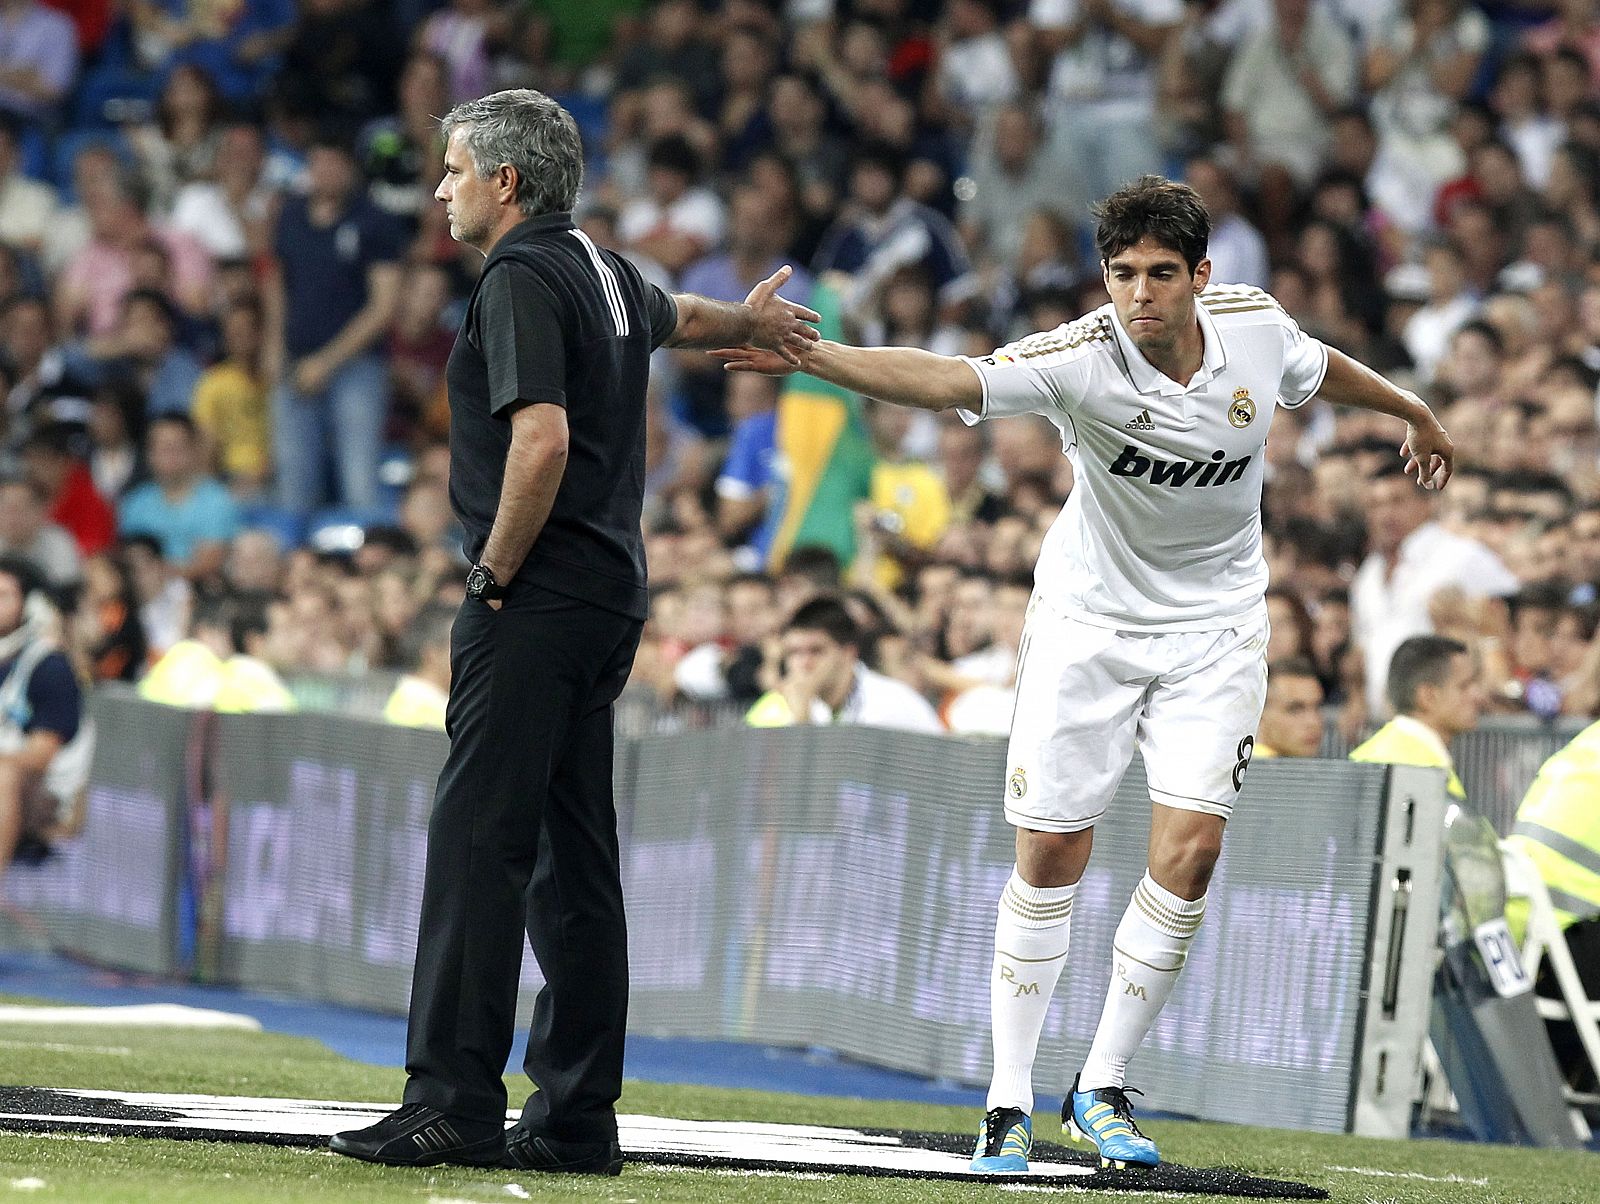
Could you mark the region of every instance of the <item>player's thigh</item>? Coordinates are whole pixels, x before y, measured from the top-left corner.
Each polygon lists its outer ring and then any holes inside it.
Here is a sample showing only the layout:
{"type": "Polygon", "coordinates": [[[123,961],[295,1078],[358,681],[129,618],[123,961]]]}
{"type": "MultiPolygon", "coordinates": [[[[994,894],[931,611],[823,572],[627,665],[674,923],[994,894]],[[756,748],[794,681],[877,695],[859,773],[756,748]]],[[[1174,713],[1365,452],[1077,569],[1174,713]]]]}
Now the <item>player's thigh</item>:
{"type": "Polygon", "coordinates": [[[1264,621],[1223,632],[1173,634],[1173,661],[1151,691],[1139,733],[1152,800],[1166,806],[1228,818],[1242,785],[1265,698],[1267,625],[1264,621]]]}
{"type": "Polygon", "coordinates": [[[1091,827],[1103,813],[1131,758],[1144,684],[1131,684],[1124,643],[1117,632],[1076,622],[1035,605],[1024,636],[1007,765],[1005,792],[1006,819],[1016,827],[1045,832],[1072,832],[1091,827]]]}

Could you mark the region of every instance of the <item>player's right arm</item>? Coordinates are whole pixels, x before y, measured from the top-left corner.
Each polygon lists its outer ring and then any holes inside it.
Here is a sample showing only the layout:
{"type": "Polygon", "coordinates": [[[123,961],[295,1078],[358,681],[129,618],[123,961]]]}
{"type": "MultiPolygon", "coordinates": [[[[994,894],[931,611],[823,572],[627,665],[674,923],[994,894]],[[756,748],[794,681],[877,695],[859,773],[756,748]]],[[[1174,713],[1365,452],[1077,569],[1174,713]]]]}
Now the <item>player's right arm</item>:
{"type": "Polygon", "coordinates": [[[908,347],[861,348],[828,340],[819,340],[801,353],[802,365],[792,365],[775,354],[748,347],[730,348],[711,352],[731,371],[755,372],[779,376],[800,370],[847,389],[891,403],[934,411],[961,408],[978,414],[983,408],[983,387],[976,370],[962,359],[908,347]]]}

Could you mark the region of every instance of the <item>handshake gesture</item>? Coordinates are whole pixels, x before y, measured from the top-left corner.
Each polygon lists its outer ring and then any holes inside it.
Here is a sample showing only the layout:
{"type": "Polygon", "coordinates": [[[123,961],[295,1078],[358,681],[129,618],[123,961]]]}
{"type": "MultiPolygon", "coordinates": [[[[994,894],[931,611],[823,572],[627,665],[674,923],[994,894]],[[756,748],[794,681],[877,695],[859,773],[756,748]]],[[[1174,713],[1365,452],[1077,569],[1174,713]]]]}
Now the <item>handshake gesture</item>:
{"type": "Polygon", "coordinates": [[[820,339],[819,331],[807,324],[821,320],[817,312],[789,301],[778,294],[777,290],[792,274],[792,268],[786,265],[750,290],[744,303],[753,312],[755,325],[746,343],[738,347],[717,349],[708,353],[721,360],[729,371],[753,371],[773,376],[782,376],[802,369],[813,344],[820,339]]]}

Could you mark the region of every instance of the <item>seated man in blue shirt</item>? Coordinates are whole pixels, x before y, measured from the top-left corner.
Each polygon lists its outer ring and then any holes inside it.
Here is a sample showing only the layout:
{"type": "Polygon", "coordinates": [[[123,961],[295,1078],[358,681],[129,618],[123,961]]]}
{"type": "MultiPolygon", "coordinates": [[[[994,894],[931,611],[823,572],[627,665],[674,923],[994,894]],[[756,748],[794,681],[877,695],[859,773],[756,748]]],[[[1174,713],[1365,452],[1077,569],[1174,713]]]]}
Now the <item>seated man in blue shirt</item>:
{"type": "Polygon", "coordinates": [[[122,535],[145,534],[159,540],[164,558],[191,580],[205,580],[221,572],[229,542],[242,527],[238,506],[224,485],[204,472],[200,442],[194,421],[185,414],[164,414],[152,419],[146,441],[146,454],[151,479],[127,493],[119,503],[119,530],[122,535]]]}
{"type": "Polygon", "coordinates": [[[40,583],[30,565],[12,558],[0,558],[0,875],[19,849],[29,847],[38,855],[49,851],[45,841],[57,825],[59,815],[75,790],[59,790],[47,774],[62,749],[78,735],[82,704],[80,689],[67,658],[41,631],[38,623],[28,613],[27,598],[40,583]]]}

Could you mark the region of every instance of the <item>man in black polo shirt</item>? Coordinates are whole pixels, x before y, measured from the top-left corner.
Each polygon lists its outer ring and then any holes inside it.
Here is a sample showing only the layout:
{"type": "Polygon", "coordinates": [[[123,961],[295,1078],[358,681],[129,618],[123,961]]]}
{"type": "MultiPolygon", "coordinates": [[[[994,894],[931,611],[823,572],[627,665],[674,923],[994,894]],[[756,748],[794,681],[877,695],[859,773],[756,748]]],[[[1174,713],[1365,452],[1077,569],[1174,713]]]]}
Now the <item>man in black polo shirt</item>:
{"type": "Polygon", "coordinates": [[[487,254],[446,371],[451,405],[451,495],[473,565],[452,638],[453,675],[446,722],[451,742],[432,817],[409,1027],[405,1104],[382,1122],[331,1140],[337,1153],[395,1165],[465,1164],[615,1174],[621,1170],[614,1106],[620,1093],[627,994],[627,951],[612,785],[612,704],[627,680],[647,609],[641,527],[647,358],[658,345],[710,348],[756,342],[796,362],[818,315],[776,296],[787,267],[757,286],[742,305],[662,293],[623,258],[593,245],[570,217],[582,176],[582,149],[572,116],[539,92],[515,89],[458,106],[445,119],[445,176],[435,196],[446,203],[453,237],[487,254]],[[539,1088],[507,1134],[502,1073],[512,1042],[524,927],[547,982],[535,1005],[524,1069],[539,1088]]]}

